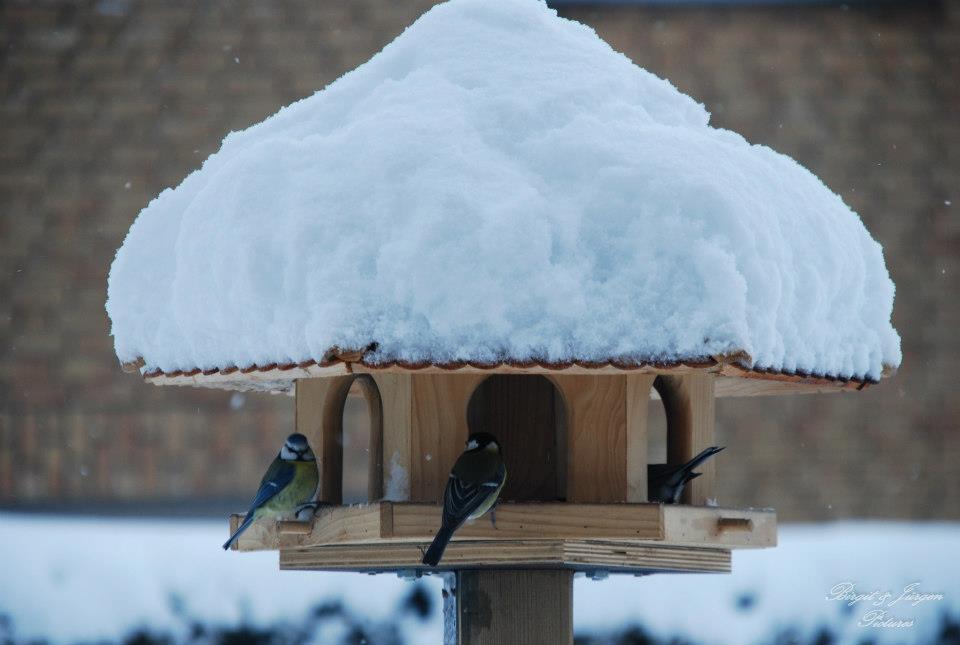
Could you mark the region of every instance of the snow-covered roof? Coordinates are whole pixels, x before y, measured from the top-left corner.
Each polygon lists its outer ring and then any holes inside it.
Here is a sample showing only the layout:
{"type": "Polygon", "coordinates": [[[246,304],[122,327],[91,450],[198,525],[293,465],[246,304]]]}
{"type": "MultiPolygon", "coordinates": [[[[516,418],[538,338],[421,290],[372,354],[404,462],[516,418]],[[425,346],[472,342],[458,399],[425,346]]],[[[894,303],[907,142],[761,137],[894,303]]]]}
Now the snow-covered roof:
{"type": "Polygon", "coordinates": [[[711,125],[704,107],[610,48],[588,26],[560,18],[540,0],[454,0],[432,9],[368,62],[312,96],[288,106],[263,122],[226,137],[221,148],[177,187],[163,192],[138,215],[111,268],[107,304],[118,358],[153,375],[282,372],[291,378],[306,366],[336,363],[336,348],[374,348],[361,357],[366,365],[568,365],[630,367],[646,363],[716,365],[726,356],[755,371],[874,381],[901,362],[899,337],[890,322],[895,291],[879,247],[854,212],[816,177],[790,158],[711,125]]]}

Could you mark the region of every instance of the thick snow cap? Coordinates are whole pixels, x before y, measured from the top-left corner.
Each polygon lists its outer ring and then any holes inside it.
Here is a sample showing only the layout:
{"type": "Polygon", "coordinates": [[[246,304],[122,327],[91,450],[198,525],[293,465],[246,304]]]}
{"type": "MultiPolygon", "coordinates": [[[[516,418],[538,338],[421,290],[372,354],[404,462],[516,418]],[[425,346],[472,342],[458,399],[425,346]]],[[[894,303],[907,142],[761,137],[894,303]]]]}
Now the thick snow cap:
{"type": "Polygon", "coordinates": [[[119,360],[165,371],[225,368],[319,360],[332,347],[359,348],[378,343],[366,360],[427,362],[566,361],[671,362],[744,352],[755,369],[872,380],[901,362],[899,338],[890,321],[895,290],[879,247],[850,207],[792,159],[710,125],[704,107],[610,48],[589,27],[563,19],[539,0],[453,0],[429,11],[371,60],[324,89],[246,130],[226,136],[221,149],[174,189],[164,191],[140,213],[112,264],[107,305],[119,360]]]}

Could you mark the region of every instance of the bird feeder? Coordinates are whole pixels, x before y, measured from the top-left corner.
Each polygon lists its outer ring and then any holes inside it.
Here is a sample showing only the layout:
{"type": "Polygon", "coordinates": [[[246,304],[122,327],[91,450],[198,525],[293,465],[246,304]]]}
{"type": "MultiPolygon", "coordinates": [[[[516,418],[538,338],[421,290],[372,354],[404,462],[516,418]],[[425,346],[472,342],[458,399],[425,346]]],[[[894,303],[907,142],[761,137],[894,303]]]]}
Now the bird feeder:
{"type": "MultiPolygon", "coordinates": [[[[501,443],[509,475],[493,522],[484,516],[457,531],[438,569],[458,573],[459,625],[464,643],[495,642],[478,634],[536,633],[550,638],[523,642],[569,642],[573,575],[729,572],[732,549],[775,547],[777,530],[774,510],[714,505],[716,471],[712,460],[697,468],[704,474],[686,486],[682,505],[647,503],[648,405],[663,405],[667,423],[667,463],[683,464],[704,448],[715,445],[715,398],[861,390],[868,382],[754,372],[721,357],[697,364],[656,365],[524,364],[472,365],[370,364],[360,352],[334,352],[319,363],[179,373],[149,372],[146,380],[157,384],[292,389],[296,400],[295,430],[310,438],[322,474],[317,498],[325,504],[311,521],[261,522],[242,535],[236,547],[241,551],[277,550],[281,569],[416,574],[436,571],[421,564],[422,555],[439,526],[444,489],[451,465],[459,455],[469,432],[491,431],[501,443]],[[352,386],[367,399],[371,422],[367,503],[343,505],[341,496],[343,472],[343,408],[352,386]],[[483,593],[503,604],[483,626],[474,624],[473,599],[483,593]],[[532,607],[520,622],[509,607],[532,607]]],[[[231,532],[243,517],[231,517],[231,532]]]]}
{"type": "Polygon", "coordinates": [[[592,32],[532,0],[454,0],[431,10],[371,61],[329,87],[243,132],[230,135],[198,172],[145,207],[112,264],[108,303],[119,360],[153,384],[283,392],[295,395],[296,430],[309,438],[320,467],[319,511],[307,521],[260,521],[240,537],[236,549],[279,551],[280,569],[416,574],[454,571],[455,630],[460,643],[571,643],[573,575],[729,572],[733,549],[773,547],[777,532],[775,511],[716,503],[716,482],[738,457],[733,451],[701,465],[677,505],[649,502],[648,407],[663,405],[667,424],[667,464],[678,466],[714,444],[716,398],[860,390],[900,364],[899,338],[890,323],[894,291],[879,248],[853,212],[813,175],[782,155],[710,126],[703,107],[615,53],[592,32]],[[494,522],[485,516],[458,529],[437,569],[420,561],[439,524],[448,475],[470,431],[497,437],[508,473],[494,522]],[[371,421],[366,502],[343,504],[343,409],[351,390],[366,397],[371,421]]]}

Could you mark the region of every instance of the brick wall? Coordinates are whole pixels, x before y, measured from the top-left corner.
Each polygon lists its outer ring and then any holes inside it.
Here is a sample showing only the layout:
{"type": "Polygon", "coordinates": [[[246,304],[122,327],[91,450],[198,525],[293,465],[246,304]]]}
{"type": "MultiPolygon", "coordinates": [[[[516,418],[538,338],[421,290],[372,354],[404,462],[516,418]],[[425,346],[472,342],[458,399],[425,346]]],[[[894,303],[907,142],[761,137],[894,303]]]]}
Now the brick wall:
{"type": "MultiPolygon", "coordinates": [[[[292,401],[285,397],[149,387],[117,368],[103,306],[108,265],[136,213],[163,188],[175,185],[217,148],[225,133],[251,125],[367,60],[426,9],[431,2],[162,3],[101,0],[94,2],[5,2],[0,10],[0,504],[246,498],[292,421],[292,401]]],[[[956,2],[788,8],[683,8],[563,5],[562,14],[589,24],[616,48],[701,101],[713,114],[713,122],[796,158],[845,198],[886,249],[887,262],[898,288],[894,322],[903,335],[904,365],[896,379],[858,395],[722,401],[718,406],[721,438],[730,448],[719,456],[721,501],[777,506],[784,520],[841,517],[960,518],[960,410],[951,367],[958,357],[960,243],[960,11],[956,2]]]]}

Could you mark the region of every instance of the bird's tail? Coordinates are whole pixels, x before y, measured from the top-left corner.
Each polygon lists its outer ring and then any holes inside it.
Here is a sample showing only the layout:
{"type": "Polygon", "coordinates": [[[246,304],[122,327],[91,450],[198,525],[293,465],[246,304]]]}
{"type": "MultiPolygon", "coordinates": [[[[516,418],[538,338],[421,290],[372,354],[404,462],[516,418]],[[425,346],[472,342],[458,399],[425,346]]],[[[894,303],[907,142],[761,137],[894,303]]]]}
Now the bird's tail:
{"type": "Polygon", "coordinates": [[[442,557],[448,543],[452,537],[455,529],[447,526],[441,526],[434,539],[424,556],[422,560],[423,564],[431,566],[437,566],[442,557]]]}
{"type": "Polygon", "coordinates": [[[681,470],[685,473],[688,479],[691,479],[699,474],[692,474],[692,470],[711,457],[724,449],[724,447],[713,446],[704,450],[688,462],[682,466],[681,470]]]}
{"type": "Polygon", "coordinates": [[[236,530],[223,545],[223,550],[228,550],[240,536],[253,522],[255,518],[255,512],[248,512],[243,521],[236,530]]]}

